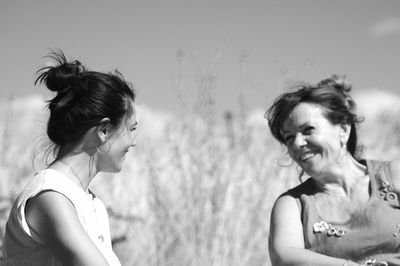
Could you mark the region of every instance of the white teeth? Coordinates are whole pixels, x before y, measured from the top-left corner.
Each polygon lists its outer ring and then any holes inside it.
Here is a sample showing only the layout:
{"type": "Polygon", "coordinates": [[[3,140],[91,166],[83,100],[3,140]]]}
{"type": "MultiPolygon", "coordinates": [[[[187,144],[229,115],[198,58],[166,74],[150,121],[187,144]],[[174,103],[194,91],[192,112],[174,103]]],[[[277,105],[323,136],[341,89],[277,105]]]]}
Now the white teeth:
{"type": "Polygon", "coordinates": [[[303,161],[307,160],[311,158],[316,154],[312,152],[311,153],[307,153],[301,156],[301,160],[303,161]]]}

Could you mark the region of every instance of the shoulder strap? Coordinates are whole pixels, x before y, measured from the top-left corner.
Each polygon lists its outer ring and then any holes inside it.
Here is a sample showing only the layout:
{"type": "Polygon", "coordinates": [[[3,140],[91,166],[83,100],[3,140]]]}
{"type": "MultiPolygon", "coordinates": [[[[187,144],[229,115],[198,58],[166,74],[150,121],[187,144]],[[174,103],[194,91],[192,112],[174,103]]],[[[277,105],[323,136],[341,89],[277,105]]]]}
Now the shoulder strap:
{"type": "Polygon", "coordinates": [[[393,201],[397,201],[400,205],[398,189],[394,186],[391,175],[389,167],[389,161],[380,161],[372,160],[368,162],[368,170],[371,179],[372,189],[376,188],[375,189],[380,195],[382,197],[386,200],[393,201]]]}
{"type": "Polygon", "coordinates": [[[367,160],[368,172],[370,176],[371,180],[371,181],[375,181],[378,189],[384,183],[392,183],[391,177],[388,168],[388,163],[390,162],[385,161],[369,160],[368,162],[367,160]]]}
{"type": "Polygon", "coordinates": [[[283,195],[288,195],[294,198],[295,199],[299,209],[301,216],[302,222],[304,222],[305,216],[304,218],[305,212],[302,200],[301,201],[301,196],[304,195],[311,195],[314,191],[314,181],[311,177],[304,182],[282,194],[283,195]]]}

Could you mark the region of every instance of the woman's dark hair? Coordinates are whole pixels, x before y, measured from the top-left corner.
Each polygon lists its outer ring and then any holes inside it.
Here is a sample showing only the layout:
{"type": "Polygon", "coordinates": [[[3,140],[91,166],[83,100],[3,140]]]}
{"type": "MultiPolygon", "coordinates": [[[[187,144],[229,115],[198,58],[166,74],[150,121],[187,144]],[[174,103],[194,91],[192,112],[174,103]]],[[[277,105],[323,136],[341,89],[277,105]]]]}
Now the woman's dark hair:
{"type": "Polygon", "coordinates": [[[48,101],[48,108],[50,112],[50,116],[47,125],[47,135],[57,148],[61,147],[66,144],[76,143],[91,127],[98,125],[103,118],[109,118],[112,125],[116,126],[120,125],[123,119],[134,111],[131,104],[135,99],[135,94],[133,90],[127,83],[119,72],[111,73],[104,73],[92,71],[87,71],[85,67],[78,61],[68,62],[62,51],[55,52],[53,50],[47,57],[51,58],[56,61],[56,65],[44,67],[38,70],[39,76],[34,83],[44,83],[48,89],[57,93],[55,97],[48,101]]]}
{"type": "Polygon", "coordinates": [[[357,148],[357,141],[356,124],[363,120],[355,114],[355,103],[349,94],[351,86],[347,81],[344,76],[334,75],[329,78],[323,80],[315,85],[302,83],[294,86],[293,91],[285,93],[279,96],[265,114],[268,121],[269,127],[272,134],[279,142],[286,144],[282,132],[283,123],[294,108],[300,103],[304,102],[316,104],[322,107],[325,111],[326,118],[333,124],[351,124],[351,129],[349,138],[346,149],[354,156],[357,148]]]}

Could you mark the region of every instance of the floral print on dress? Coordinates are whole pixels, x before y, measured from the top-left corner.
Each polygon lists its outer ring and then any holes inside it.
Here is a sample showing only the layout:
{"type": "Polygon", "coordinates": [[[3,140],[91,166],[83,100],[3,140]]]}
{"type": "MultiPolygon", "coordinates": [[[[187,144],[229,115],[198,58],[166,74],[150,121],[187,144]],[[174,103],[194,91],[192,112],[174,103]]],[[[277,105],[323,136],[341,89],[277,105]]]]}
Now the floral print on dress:
{"type": "Polygon", "coordinates": [[[313,231],[315,234],[318,233],[325,233],[326,231],[327,236],[330,236],[341,237],[347,233],[345,229],[344,228],[339,226],[335,226],[324,221],[319,221],[321,222],[314,223],[313,227],[313,231]]]}
{"type": "Polygon", "coordinates": [[[389,201],[396,201],[398,200],[397,195],[395,192],[394,187],[393,185],[388,183],[389,182],[382,182],[382,184],[380,188],[379,187],[380,193],[384,200],[389,201]]]}

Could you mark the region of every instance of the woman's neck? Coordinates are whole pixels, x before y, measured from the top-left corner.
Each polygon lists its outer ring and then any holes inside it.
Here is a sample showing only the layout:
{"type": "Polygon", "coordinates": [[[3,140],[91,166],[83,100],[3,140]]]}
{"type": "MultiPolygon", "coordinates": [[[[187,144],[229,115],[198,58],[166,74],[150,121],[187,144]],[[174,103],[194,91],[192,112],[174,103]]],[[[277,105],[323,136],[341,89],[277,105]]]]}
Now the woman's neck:
{"type": "Polygon", "coordinates": [[[91,182],[94,177],[98,172],[95,161],[95,159],[93,156],[89,156],[86,152],[70,152],[64,154],[60,153],[56,160],[50,167],[62,173],[68,177],[72,181],[80,187],[85,191],[88,192],[88,188],[91,182]]]}
{"type": "Polygon", "coordinates": [[[354,186],[358,184],[363,180],[368,179],[366,166],[356,161],[352,156],[348,154],[342,162],[328,172],[322,173],[320,177],[315,178],[318,186],[324,191],[340,191],[349,194],[350,194],[354,186]]]}
{"type": "Polygon", "coordinates": [[[315,194],[318,199],[316,204],[319,214],[324,218],[330,221],[344,221],[349,219],[354,212],[365,206],[370,198],[370,179],[366,167],[350,157],[340,165],[336,171],[331,173],[330,178],[315,178],[319,193],[315,194]],[[325,206],[331,206],[327,209],[325,206]]]}

